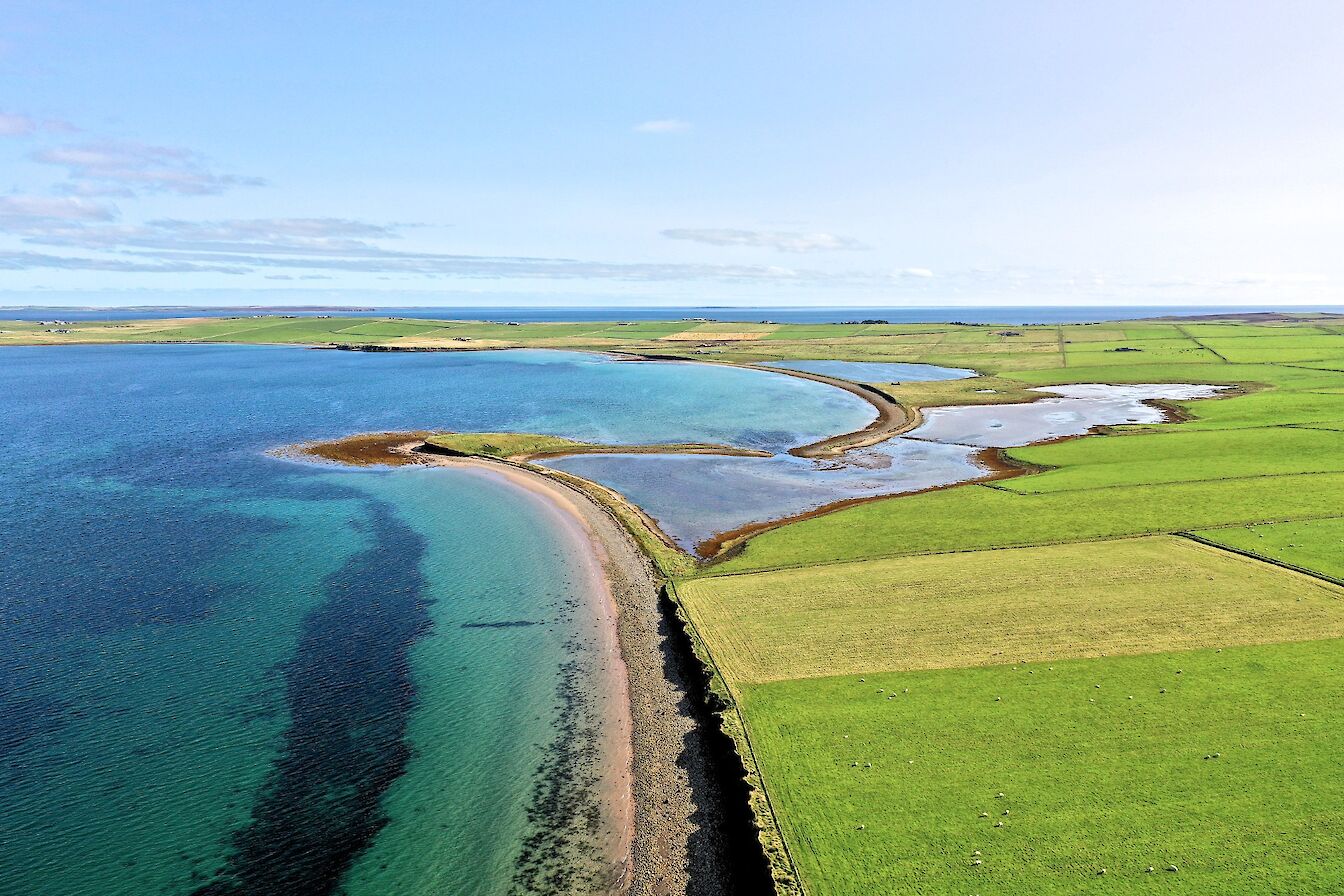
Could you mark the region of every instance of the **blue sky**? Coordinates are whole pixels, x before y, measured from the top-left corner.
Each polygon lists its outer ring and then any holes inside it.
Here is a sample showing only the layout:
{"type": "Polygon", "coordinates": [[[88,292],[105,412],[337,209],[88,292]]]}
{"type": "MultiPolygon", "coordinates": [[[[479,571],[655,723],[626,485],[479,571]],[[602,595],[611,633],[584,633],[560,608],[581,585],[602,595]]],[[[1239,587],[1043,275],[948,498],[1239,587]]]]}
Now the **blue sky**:
{"type": "Polygon", "coordinates": [[[1344,5],[1337,2],[915,3],[287,3],[7,2],[0,20],[0,305],[60,299],[88,304],[212,301],[383,304],[801,304],[844,305],[1341,303],[1344,289],[1344,5]]]}

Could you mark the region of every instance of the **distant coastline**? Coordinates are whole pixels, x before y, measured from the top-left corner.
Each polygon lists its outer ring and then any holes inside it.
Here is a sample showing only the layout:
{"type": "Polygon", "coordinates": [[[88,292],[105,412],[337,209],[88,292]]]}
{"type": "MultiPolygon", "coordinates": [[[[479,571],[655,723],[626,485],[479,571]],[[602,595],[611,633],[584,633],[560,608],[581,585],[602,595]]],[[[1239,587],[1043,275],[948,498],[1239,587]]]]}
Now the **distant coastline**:
{"type": "Polygon", "coordinates": [[[660,307],[600,306],[507,306],[435,305],[391,306],[305,304],[288,301],[277,304],[126,305],[114,306],[10,304],[0,307],[0,319],[34,320],[49,316],[74,320],[149,319],[171,317],[224,317],[269,314],[319,315],[338,314],[354,316],[518,322],[657,321],[696,318],[727,322],[840,323],[852,320],[879,319],[895,323],[954,323],[1018,325],[1075,323],[1179,317],[1191,320],[1212,315],[1222,318],[1256,312],[1275,314],[1344,314],[1344,305],[1294,305],[1266,310],[1263,305],[1239,305],[1051,306],[1047,305],[997,306],[664,306],[660,307]]]}

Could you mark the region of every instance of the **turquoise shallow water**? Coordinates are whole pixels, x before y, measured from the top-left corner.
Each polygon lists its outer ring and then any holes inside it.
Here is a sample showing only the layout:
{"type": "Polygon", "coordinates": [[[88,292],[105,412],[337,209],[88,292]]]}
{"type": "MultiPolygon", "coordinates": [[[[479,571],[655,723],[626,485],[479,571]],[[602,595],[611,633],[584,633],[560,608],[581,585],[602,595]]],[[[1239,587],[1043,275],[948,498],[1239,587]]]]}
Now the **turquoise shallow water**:
{"type": "Polygon", "coordinates": [[[539,506],[491,479],[452,470],[348,471],[269,458],[266,449],[297,441],[379,429],[513,429],[630,443],[692,439],[779,449],[865,424],[872,410],[851,396],[814,383],[740,369],[621,362],[568,353],[370,354],[233,346],[9,348],[0,353],[0,422],[11,441],[0,492],[0,893],[82,896],[89,894],[324,894],[555,892],[581,884],[582,863],[562,862],[572,877],[540,886],[548,860],[591,848],[593,739],[592,660],[582,570],[539,506]]]}

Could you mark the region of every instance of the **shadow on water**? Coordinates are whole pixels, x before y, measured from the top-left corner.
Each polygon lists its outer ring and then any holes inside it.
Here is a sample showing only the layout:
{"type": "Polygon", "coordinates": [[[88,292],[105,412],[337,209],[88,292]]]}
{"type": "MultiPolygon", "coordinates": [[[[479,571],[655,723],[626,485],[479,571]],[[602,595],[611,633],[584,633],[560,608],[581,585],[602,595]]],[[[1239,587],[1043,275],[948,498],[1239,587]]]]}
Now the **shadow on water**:
{"type": "Polygon", "coordinates": [[[411,754],[406,738],[408,716],[415,701],[407,650],[429,624],[420,560],[426,545],[414,531],[396,521],[386,508],[372,503],[362,522],[373,541],[325,583],[326,600],[305,619],[294,659],[283,668],[290,722],[281,751],[254,808],[250,825],[234,833],[231,857],[215,879],[198,888],[193,896],[322,896],[337,892],[342,875],[387,821],[379,806],[384,792],[404,770],[411,754]]]}

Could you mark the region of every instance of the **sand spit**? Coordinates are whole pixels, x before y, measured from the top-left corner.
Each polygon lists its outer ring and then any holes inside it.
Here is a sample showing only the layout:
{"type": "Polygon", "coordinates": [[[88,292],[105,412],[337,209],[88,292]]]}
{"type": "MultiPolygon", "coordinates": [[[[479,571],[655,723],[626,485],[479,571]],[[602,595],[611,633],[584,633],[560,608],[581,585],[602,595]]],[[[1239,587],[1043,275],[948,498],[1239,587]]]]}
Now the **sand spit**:
{"type": "Polygon", "coordinates": [[[425,433],[394,432],[365,434],[331,442],[309,443],[275,451],[278,456],[321,460],[359,466],[420,464],[452,466],[498,477],[548,502],[584,535],[605,590],[598,607],[622,662],[612,692],[624,691],[626,707],[614,714],[610,755],[628,770],[614,778],[607,800],[609,817],[625,832],[616,842],[615,892],[635,896],[668,896],[681,893],[709,896],[766,891],[751,876],[758,859],[732,852],[744,838],[733,827],[744,823],[725,790],[736,782],[716,739],[721,737],[698,691],[703,670],[684,652],[674,619],[660,603],[661,576],[616,515],[584,491],[556,476],[501,460],[454,457],[420,452],[425,433]]]}
{"type": "Polygon", "coordinates": [[[730,361],[706,361],[666,355],[608,352],[608,356],[625,361],[670,361],[686,363],[706,363],[738,367],[815,381],[853,394],[872,405],[878,413],[877,418],[861,430],[835,435],[787,450],[789,454],[804,458],[833,458],[853,449],[874,446],[894,436],[903,434],[918,426],[922,421],[917,411],[913,412],[891,396],[874,386],[844,379],[803,371],[730,361]]]}

